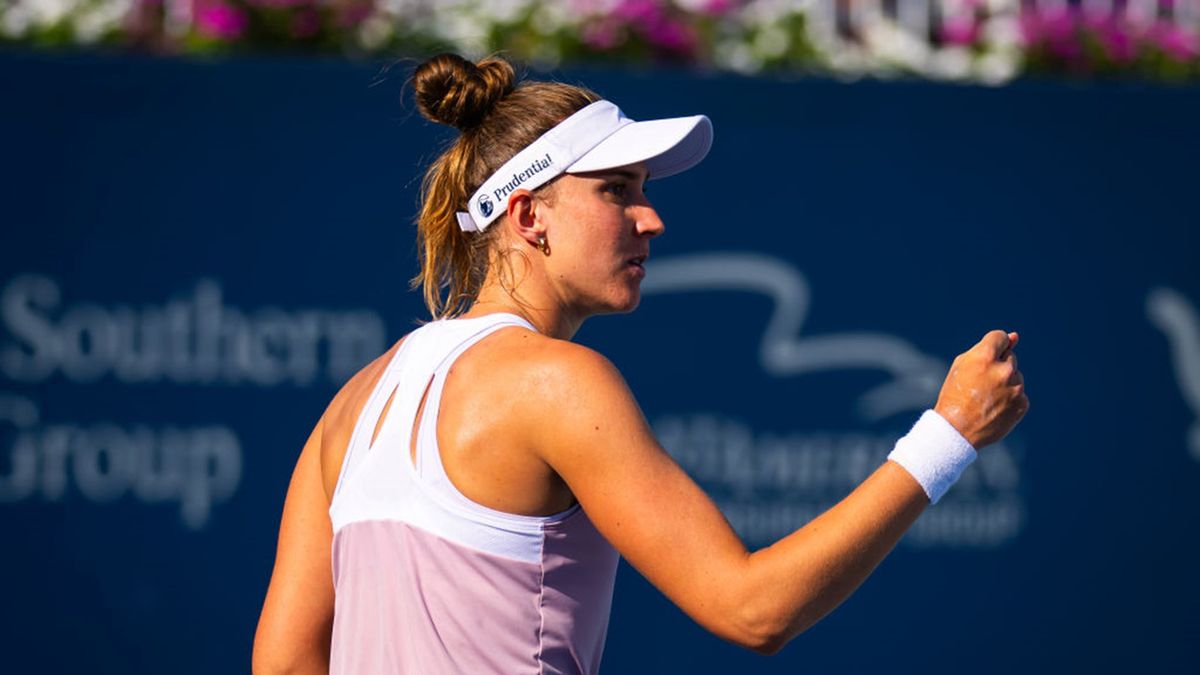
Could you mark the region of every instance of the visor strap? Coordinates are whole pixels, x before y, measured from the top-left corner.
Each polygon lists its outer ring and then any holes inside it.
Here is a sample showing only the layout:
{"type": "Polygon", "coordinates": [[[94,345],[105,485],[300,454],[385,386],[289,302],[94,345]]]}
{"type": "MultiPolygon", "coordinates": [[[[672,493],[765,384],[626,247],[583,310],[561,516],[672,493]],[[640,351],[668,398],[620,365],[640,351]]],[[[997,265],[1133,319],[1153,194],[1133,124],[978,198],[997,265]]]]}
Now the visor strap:
{"type": "Polygon", "coordinates": [[[504,164],[478,188],[468,201],[468,210],[456,212],[459,227],[464,231],[482,231],[507,210],[508,196],[518,189],[535,189],[555,178],[619,129],[633,122],[623,114],[615,104],[605,100],[589,104],[550,129],[504,164]]]}

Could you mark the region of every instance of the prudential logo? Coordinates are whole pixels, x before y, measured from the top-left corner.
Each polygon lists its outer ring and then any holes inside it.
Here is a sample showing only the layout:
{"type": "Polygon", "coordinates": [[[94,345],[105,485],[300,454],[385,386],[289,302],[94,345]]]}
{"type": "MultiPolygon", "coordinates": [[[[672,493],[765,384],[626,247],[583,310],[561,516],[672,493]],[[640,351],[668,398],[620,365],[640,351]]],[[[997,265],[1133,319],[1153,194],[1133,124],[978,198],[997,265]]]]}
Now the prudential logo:
{"type": "Polygon", "coordinates": [[[494,208],[492,201],[486,194],[482,194],[477,201],[478,206],[481,213],[485,218],[490,217],[493,212],[494,208]]]}

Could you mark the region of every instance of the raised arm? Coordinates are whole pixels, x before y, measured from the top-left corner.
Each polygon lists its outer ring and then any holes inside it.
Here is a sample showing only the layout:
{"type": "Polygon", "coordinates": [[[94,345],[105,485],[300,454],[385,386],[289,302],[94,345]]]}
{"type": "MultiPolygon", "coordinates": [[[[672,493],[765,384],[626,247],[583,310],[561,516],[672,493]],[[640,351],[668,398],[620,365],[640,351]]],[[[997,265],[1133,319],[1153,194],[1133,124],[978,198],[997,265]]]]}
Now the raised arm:
{"type": "MultiPolygon", "coordinates": [[[[597,527],[628,561],[692,618],[719,637],[763,653],[772,653],[834,609],[856,589],[892,548],[929,503],[924,487],[901,465],[888,461],[841,502],[789,536],[760,551],[748,552],[713,502],[660,447],[616,368],[594,352],[573,345],[561,346],[529,395],[552,421],[536,426],[534,444],[546,462],[565,480],[597,527]]],[[[1011,348],[1017,336],[995,331],[955,361],[937,408],[967,439],[981,445],[1003,436],[1020,419],[1028,405],[1011,348]]]]}

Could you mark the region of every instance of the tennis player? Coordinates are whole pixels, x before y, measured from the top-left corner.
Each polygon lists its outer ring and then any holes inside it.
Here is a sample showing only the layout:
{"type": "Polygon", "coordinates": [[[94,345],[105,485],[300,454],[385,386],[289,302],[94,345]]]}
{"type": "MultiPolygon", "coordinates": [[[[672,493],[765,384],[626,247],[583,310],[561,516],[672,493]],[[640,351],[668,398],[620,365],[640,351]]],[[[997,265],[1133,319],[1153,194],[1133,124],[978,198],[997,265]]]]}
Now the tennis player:
{"type": "Polygon", "coordinates": [[[1018,334],[994,330],[954,361],[934,409],[926,411],[880,467],[838,505],[768,548],[748,552],[715,505],[658,444],[620,374],[603,356],[570,340],[587,317],[635,309],[651,242],[665,227],[643,191],[646,180],[679,173],[702,161],[712,142],[712,126],[704,115],[636,122],[588,89],[551,82],[517,81],[512,66],[501,58],[472,62],[444,53],[417,66],[412,79],[418,106],[427,118],[462,130],[456,141],[427,169],[418,224],[422,269],[418,280],[435,320],[412,332],[354,377],[331,402],[300,455],[286,497],[274,570],[257,631],[253,662],[254,673],[417,674],[596,673],[603,650],[618,556],[623,556],[697,623],[726,641],[771,654],[831,611],[858,587],[929,504],[938,500],[983,447],[1007,435],[1029,407],[1014,351],[1018,334]]]}

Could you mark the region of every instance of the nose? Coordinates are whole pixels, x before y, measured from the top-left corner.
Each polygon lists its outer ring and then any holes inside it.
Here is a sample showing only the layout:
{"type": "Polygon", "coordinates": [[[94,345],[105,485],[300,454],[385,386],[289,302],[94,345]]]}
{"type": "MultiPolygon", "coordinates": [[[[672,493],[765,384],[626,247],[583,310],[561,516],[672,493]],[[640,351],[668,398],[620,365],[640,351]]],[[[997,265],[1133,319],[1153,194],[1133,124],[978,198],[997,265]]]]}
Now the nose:
{"type": "Polygon", "coordinates": [[[635,216],[636,230],[639,235],[653,238],[663,234],[665,230],[665,226],[654,207],[648,201],[637,206],[635,216]]]}

